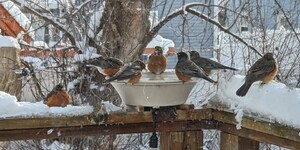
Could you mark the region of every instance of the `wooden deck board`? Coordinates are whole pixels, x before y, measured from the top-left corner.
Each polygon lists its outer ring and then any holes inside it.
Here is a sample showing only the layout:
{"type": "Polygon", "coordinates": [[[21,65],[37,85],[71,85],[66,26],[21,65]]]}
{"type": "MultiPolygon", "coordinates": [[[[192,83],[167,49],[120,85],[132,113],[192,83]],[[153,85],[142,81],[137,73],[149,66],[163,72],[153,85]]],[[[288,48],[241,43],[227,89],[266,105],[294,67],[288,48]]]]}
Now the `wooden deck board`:
{"type": "MultiPolygon", "coordinates": [[[[148,111],[143,112],[112,112],[109,114],[101,114],[97,116],[89,115],[66,117],[55,117],[33,118],[18,118],[0,119],[0,141],[11,140],[38,139],[77,136],[91,136],[115,134],[143,133],[150,132],[154,131],[152,113],[148,111]],[[98,120],[97,124],[91,122],[91,119],[98,120]]],[[[293,149],[300,149],[300,138],[299,133],[300,129],[296,129],[278,124],[269,122],[264,120],[257,120],[256,119],[244,116],[242,122],[242,129],[238,130],[236,128],[235,114],[229,112],[210,109],[189,109],[185,110],[176,110],[175,116],[173,120],[163,121],[158,121],[156,124],[156,132],[171,132],[194,131],[198,131],[204,129],[217,129],[222,132],[246,138],[253,140],[271,143],[293,149]]]]}

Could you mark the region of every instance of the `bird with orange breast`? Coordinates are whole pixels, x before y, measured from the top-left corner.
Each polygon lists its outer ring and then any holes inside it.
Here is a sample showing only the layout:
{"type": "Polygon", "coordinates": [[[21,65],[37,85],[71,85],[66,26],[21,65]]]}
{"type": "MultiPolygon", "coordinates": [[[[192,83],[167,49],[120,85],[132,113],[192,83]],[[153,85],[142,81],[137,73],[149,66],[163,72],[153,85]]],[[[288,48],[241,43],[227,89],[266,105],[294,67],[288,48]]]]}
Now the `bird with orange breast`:
{"type": "Polygon", "coordinates": [[[273,80],[277,73],[278,69],[278,65],[276,61],[273,57],[273,54],[271,53],[266,53],[263,57],[257,60],[250,68],[247,72],[245,81],[243,85],[236,91],[236,95],[241,96],[245,96],[253,83],[260,80],[262,81],[262,84],[264,84],[268,83],[273,80]]]}
{"type": "Polygon", "coordinates": [[[190,55],[190,59],[200,67],[204,70],[205,74],[208,76],[210,75],[212,70],[227,69],[236,71],[239,69],[237,69],[223,65],[217,62],[207,58],[201,57],[199,53],[196,51],[189,51],[190,55]]]}
{"type": "Polygon", "coordinates": [[[148,65],[148,70],[154,74],[158,75],[163,73],[165,70],[167,66],[167,61],[166,57],[163,53],[163,51],[161,47],[160,46],[156,46],[153,54],[150,55],[148,65]]]}
{"type": "Polygon", "coordinates": [[[104,75],[107,76],[111,77],[118,72],[120,68],[124,66],[124,64],[120,59],[112,57],[102,57],[103,56],[90,60],[87,61],[88,65],[86,66],[89,66],[96,67],[99,72],[104,75]]]}
{"type": "Polygon", "coordinates": [[[122,80],[130,79],[128,81],[128,83],[135,83],[139,82],[140,79],[142,75],[142,70],[144,70],[146,66],[145,65],[141,60],[135,60],[134,62],[124,65],[115,75],[105,80],[104,83],[108,83],[117,80],[117,81],[122,80]]]}
{"type": "Polygon", "coordinates": [[[217,83],[217,82],[213,80],[204,74],[204,73],[203,69],[197,66],[193,61],[189,60],[189,56],[184,52],[179,52],[178,54],[177,52],[178,61],[175,67],[175,72],[178,79],[183,81],[184,82],[190,81],[191,79],[191,77],[202,78],[212,83],[217,83]]]}
{"type": "Polygon", "coordinates": [[[70,103],[71,99],[70,95],[64,90],[64,86],[60,83],[61,84],[56,85],[51,92],[47,95],[46,100],[48,106],[51,107],[55,106],[60,107],[64,107],[68,105],[70,103]]]}

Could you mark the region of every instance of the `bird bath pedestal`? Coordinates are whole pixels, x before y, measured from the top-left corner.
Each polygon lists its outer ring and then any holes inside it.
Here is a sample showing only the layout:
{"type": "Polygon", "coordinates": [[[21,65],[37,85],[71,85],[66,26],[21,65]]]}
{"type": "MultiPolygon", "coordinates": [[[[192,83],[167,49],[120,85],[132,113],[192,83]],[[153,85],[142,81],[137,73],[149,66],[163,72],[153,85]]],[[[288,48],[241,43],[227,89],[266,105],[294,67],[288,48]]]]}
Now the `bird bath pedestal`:
{"type": "Polygon", "coordinates": [[[160,75],[155,75],[149,72],[143,72],[142,78],[139,83],[131,84],[126,81],[116,81],[111,83],[117,91],[123,101],[127,105],[136,106],[153,107],[174,106],[183,104],[185,103],[190,92],[196,83],[196,81],[192,81],[183,83],[182,81],[178,80],[174,72],[166,72],[160,75]]]}

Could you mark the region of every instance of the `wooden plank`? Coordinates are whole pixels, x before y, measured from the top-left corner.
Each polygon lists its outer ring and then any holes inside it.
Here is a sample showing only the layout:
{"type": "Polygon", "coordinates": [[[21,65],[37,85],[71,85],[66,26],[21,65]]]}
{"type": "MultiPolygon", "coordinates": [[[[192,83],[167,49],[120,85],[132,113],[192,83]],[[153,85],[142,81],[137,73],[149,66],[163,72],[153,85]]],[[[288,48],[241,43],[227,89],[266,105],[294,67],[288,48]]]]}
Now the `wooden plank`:
{"type": "Polygon", "coordinates": [[[198,131],[189,131],[185,132],[185,142],[184,140],[185,146],[184,144],[185,149],[190,150],[202,150],[203,148],[203,134],[202,130],[198,131]]]}
{"type": "Polygon", "coordinates": [[[160,137],[160,149],[168,149],[173,150],[177,149],[196,150],[202,150],[203,148],[203,134],[202,130],[197,130],[199,131],[194,131],[176,132],[163,132],[160,137]]]}
{"type": "MultiPolygon", "coordinates": [[[[93,125],[90,121],[91,116],[57,117],[39,118],[20,118],[0,119],[0,140],[15,139],[26,139],[26,137],[30,139],[51,138],[58,137],[58,133],[62,136],[73,136],[96,135],[118,134],[129,133],[136,133],[151,132],[153,129],[152,116],[151,112],[113,112],[113,113],[97,116],[101,120],[99,125],[93,125]],[[46,131],[52,128],[56,130],[56,134],[45,135],[46,131]],[[87,129],[92,131],[85,130],[87,129]]],[[[200,130],[205,128],[210,129],[217,129],[223,132],[228,133],[250,139],[274,144],[292,149],[300,149],[300,142],[298,134],[299,133],[298,129],[293,129],[264,121],[255,121],[250,118],[244,117],[242,124],[243,126],[241,130],[237,130],[236,127],[235,115],[231,113],[218,111],[213,111],[210,109],[198,109],[194,110],[176,110],[176,118],[172,121],[162,121],[157,123],[157,131],[164,132],[193,131],[200,130]]]]}
{"type": "MultiPolygon", "coordinates": [[[[151,132],[153,131],[153,124],[150,122],[146,123],[132,123],[128,124],[98,125],[78,126],[74,127],[52,127],[42,128],[30,129],[8,130],[0,130],[0,141],[19,140],[38,139],[53,138],[64,137],[68,137],[75,136],[73,137],[86,136],[112,135],[117,134],[142,133],[151,132]]],[[[165,122],[157,123],[156,131],[158,132],[193,131],[204,129],[210,129],[216,127],[216,122],[211,122],[207,120],[197,120],[193,121],[169,122],[165,122]]]]}
{"type": "MultiPolygon", "coordinates": [[[[60,127],[77,126],[92,125],[91,118],[91,116],[84,115],[86,116],[61,117],[57,117],[37,118],[12,118],[0,119],[0,130],[15,129],[39,128],[50,127],[60,127]]],[[[117,124],[134,123],[149,122],[153,122],[152,116],[152,112],[115,112],[108,114],[102,114],[94,118],[98,119],[96,122],[100,124],[117,124]]],[[[209,118],[212,118],[210,110],[177,110],[176,113],[177,115],[175,121],[197,120],[209,118]]]]}
{"type": "Polygon", "coordinates": [[[242,137],[238,137],[238,149],[241,150],[259,150],[259,142],[257,141],[242,137]]]}
{"type": "MultiPolygon", "coordinates": [[[[289,127],[285,126],[275,123],[266,122],[266,121],[255,120],[252,118],[247,117],[243,117],[242,124],[242,128],[245,128],[263,133],[264,133],[288,139],[295,141],[300,142],[300,138],[299,133],[300,133],[300,129],[296,129],[289,127]]],[[[236,125],[237,123],[235,119],[235,114],[227,112],[219,111],[215,111],[217,110],[213,111],[214,120],[225,123],[236,125]]]]}
{"type": "Polygon", "coordinates": [[[238,136],[230,134],[223,132],[221,132],[220,135],[220,150],[238,150],[238,136]]]}
{"type": "MultiPolygon", "coordinates": [[[[111,113],[105,121],[106,120],[105,124],[110,124],[127,123],[131,123],[148,122],[152,122],[152,113],[150,112],[122,112],[118,113],[111,113]]],[[[192,110],[176,110],[176,116],[174,121],[191,120],[210,119],[212,119],[212,110],[210,109],[194,109],[192,110]]],[[[105,116],[96,116],[102,118],[105,116]]]]}
{"type": "MultiPolygon", "coordinates": [[[[230,124],[226,123],[218,123],[218,125],[217,129],[222,131],[221,134],[221,138],[222,138],[222,134],[231,134],[236,136],[243,137],[257,141],[264,142],[277,145],[283,147],[291,149],[300,149],[300,142],[298,142],[284,138],[275,136],[275,135],[268,134],[245,128],[244,128],[237,130],[235,125],[230,124]]],[[[221,141],[222,144],[222,139],[221,141]]]]}
{"type": "Polygon", "coordinates": [[[0,130],[19,129],[39,128],[50,127],[62,127],[75,126],[79,126],[92,125],[92,123],[88,120],[88,116],[86,115],[84,116],[62,117],[58,117],[36,118],[16,118],[4,119],[0,119],[0,130]]]}
{"type": "Polygon", "coordinates": [[[236,135],[229,134],[225,132],[221,132],[220,139],[220,149],[223,150],[259,150],[259,142],[246,138],[242,137],[240,137],[236,135]]]}
{"type": "Polygon", "coordinates": [[[194,105],[192,104],[183,104],[176,107],[178,109],[185,110],[194,109],[194,105]]]}
{"type": "Polygon", "coordinates": [[[171,149],[170,142],[170,132],[161,132],[160,134],[159,132],[160,140],[160,149],[165,150],[170,150],[171,149]]]}

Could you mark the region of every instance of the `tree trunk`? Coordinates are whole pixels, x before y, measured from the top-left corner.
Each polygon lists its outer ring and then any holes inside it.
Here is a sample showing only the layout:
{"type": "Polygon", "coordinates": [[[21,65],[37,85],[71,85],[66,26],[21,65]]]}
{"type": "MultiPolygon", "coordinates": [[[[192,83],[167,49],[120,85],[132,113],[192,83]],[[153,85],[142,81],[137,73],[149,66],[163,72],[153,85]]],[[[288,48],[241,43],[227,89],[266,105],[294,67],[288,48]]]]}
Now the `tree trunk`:
{"type": "Polygon", "coordinates": [[[148,43],[146,39],[148,35],[150,27],[149,14],[152,4],[153,0],[135,0],[131,1],[127,0],[109,0],[111,1],[106,1],[105,8],[103,15],[105,21],[103,28],[103,34],[102,39],[103,45],[101,50],[99,53],[107,56],[111,56],[116,57],[121,59],[125,62],[129,62],[139,57],[138,55],[142,54],[144,49],[148,43]]]}

